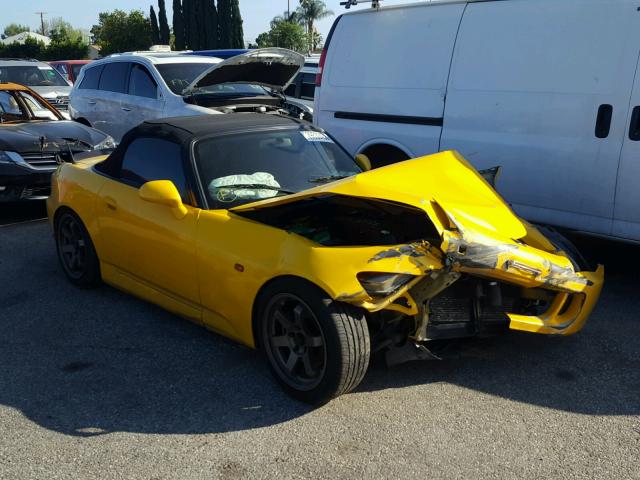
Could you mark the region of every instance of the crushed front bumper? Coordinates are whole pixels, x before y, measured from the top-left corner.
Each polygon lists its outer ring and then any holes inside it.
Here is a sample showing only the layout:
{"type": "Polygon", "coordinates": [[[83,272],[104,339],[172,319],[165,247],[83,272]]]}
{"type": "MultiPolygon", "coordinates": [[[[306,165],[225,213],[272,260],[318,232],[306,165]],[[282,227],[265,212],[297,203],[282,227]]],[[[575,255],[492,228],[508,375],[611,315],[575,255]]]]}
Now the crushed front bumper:
{"type": "Polygon", "coordinates": [[[604,267],[600,264],[595,272],[580,272],[576,274],[589,281],[581,287],[566,291],[559,291],[547,311],[540,315],[535,316],[507,313],[510,320],[509,329],[552,335],[570,335],[577,332],[582,328],[597,302],[604,282],[604,267]]]}

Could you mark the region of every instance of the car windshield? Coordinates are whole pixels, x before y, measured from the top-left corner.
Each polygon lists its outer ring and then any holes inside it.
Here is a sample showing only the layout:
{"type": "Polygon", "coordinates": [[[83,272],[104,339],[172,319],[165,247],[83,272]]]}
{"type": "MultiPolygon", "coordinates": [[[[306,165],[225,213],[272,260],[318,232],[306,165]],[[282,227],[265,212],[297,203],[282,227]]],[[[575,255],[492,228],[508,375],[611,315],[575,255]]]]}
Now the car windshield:
{"type": "Polygon", "coordinates": [[[299,192],[326,183],[363,172],[351,157],[327,135],[318,131],[294,129],[262,131],[229,135],[200,140],[196,145],[195,157],[198,174],[211,209],[229,208],[253,201],[299,192]]]}
{"type": "Polygon", "coordinates": [[[0,123],[15,122],[27,122],[33,120],[58,120],[54,113],[50,110],[40,101],[28,92],[18,91],[0,90],[0,123]]]}
{"type": "Polygon", "coordinates": [[[53,67],[33,65],[34,66],[0,66],[0,83],[12,82],[32,87],[45,86],[69,86],[66,81],[53,67]]]}
{"type": "MultiPolygon", "coordinates": [[[[180,95],[184,89],[188,87],[197,77],[214,64],[210,63],[177,63],[173,64],[161,64],[155,65],[158,71],[165,81],[173,93],[180,95]]],[[[226,84],[218,84],[197,89],[197,94],[209,94],[234,97],[241,96],[253,96],[269,94],[265,89],[257,85],[242,83],[228,83],[226,84]]]]}

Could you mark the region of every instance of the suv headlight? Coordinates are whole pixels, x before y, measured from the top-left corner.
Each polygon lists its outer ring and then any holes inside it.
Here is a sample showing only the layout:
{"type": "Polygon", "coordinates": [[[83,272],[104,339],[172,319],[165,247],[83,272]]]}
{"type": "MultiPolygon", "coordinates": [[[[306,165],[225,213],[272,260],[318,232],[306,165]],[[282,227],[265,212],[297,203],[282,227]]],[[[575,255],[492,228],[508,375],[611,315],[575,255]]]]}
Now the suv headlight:
{"type": "Polygon", "coordinates": [[[369,295],[373,297],[385,297],[391,295],[398,290],[411,281],[415,276],[407,274],[394,274],[374,272],[362,272],[357,275],[358,280],[369,295]]]}
{"type": "Polygon", "coordinates": [[[24,164],[25,162],[23,158],[16,152],[8,151],[4,151],[0,150],[0,164],[24,164]]]}
{"type": "Polygon", "coordinates": [[[95,151],[96,150],[100,150],[113,149],[117,147],[117,143],[116,142],[111,136],[107,135],[103,140],[94,146],[95,151]]]}

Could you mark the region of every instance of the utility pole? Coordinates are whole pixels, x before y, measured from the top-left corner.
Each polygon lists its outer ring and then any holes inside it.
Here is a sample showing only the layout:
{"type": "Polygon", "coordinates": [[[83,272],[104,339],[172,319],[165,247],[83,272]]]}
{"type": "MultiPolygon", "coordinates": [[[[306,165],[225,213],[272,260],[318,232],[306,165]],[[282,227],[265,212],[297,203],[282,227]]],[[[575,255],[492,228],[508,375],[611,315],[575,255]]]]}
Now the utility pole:
{"type": "Polygon", "coordinates": [[[39,11],[41,12],[35,12],[36,15],[40,15],[41,25],[41,33],[44,37],[45,33],[45,28],[44,19],[44,15],[48,13],[49,12],[45,12],[39,11]]]}
{"type": "Polygon", "coordinates": [[[288,4],[287,13],[287,20],[288,22],[291,16],[290,11],[290,0],[287,0],[288,4]]]}

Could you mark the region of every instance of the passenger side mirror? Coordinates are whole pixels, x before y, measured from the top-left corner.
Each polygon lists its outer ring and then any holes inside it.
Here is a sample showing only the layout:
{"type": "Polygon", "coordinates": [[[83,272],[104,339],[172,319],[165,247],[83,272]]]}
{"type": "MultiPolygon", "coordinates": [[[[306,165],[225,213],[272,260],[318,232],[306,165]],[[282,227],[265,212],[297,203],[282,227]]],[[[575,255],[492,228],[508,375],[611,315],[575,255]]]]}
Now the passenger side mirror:
{"type": "Polygon", "coordinates": [[[139,195],[141,199],[153,203],[170,207],[173,211],[176,218],[181,219],[187,214],[187,209],[183,204],[179,193],[173,182],[166,180],[156,180],[144,183],[139,190],[139,195]]]}
{"type": "Polygon", "coordinates": [[[368,171],[372,169],[370,159],[364,154],[356,154],[354,158],[356,162],[364,172],[368,171]]]}

